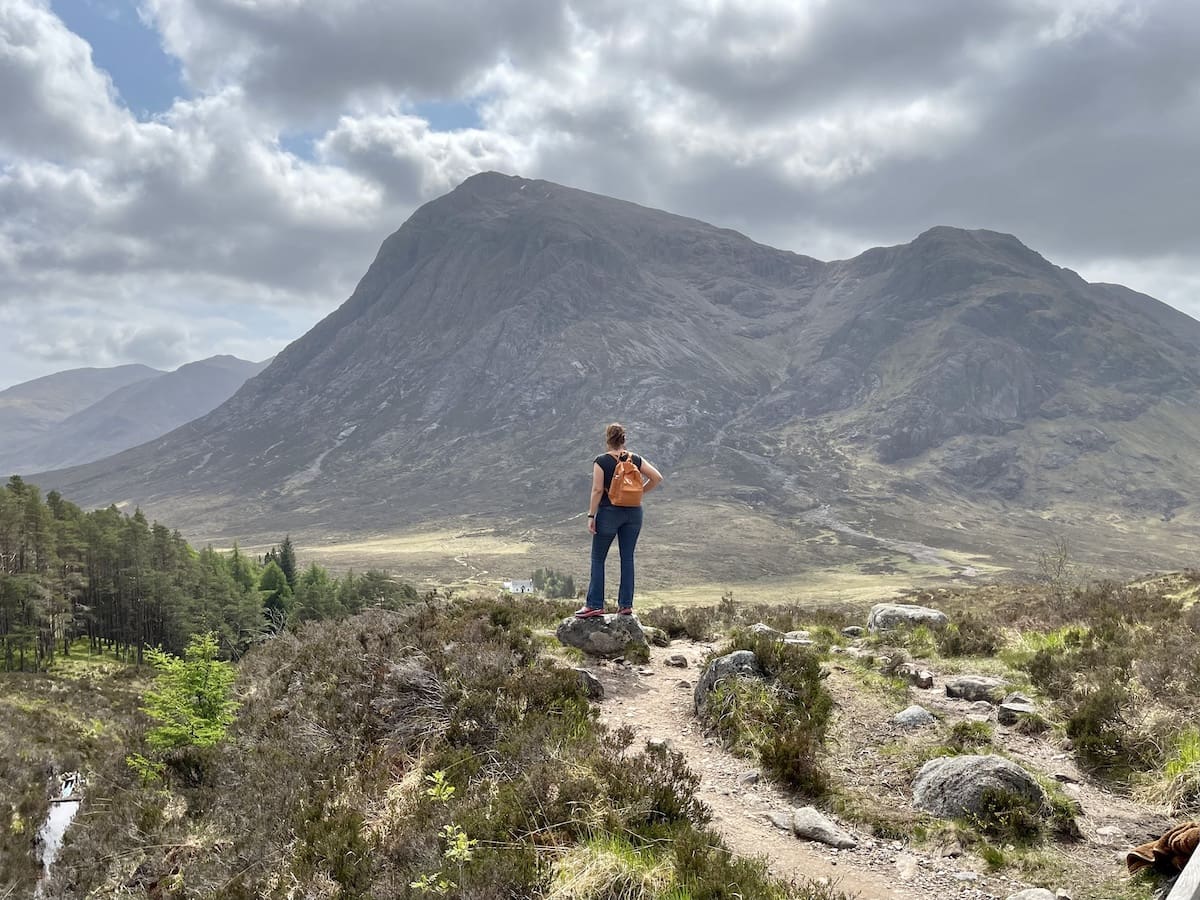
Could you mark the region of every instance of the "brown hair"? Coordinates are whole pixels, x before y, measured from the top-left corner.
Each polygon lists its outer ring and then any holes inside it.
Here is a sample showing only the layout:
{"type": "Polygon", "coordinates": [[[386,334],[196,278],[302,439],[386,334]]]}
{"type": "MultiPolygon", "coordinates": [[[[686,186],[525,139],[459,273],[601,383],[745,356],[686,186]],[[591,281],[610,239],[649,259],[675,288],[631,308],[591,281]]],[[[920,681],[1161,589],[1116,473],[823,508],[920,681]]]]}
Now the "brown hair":
{"type": "Polygon", "coordinates": [[[618,423],[613,423],[607,426],[605,435],[608,448],[615,449],[622,447],[625,443],[626,439],[626,435],[624,427],[618,423]]]}

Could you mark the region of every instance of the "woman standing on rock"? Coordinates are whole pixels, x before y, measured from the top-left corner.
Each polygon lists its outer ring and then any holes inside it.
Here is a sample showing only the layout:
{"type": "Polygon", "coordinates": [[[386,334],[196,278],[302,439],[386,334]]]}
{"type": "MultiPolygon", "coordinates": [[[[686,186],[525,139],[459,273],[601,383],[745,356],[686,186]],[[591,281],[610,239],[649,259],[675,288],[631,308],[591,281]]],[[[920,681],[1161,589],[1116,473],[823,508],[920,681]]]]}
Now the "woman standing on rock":
{"type": "Polygon", "coordinates": [[[662,483],[662,475],[651,463],[625,449],[626,437],[625,429],[617,422],[606,428],[607,452],[595,457],[589,510],[587,522],[592,539],[590,580],[585,605],[574,614],[581,619],[604,615],[605,562],[614,537],[618,540],[620,558],[620,583],[618,595],[618,614],[632,615],[634,584],[634,552],[643,521],[642,496],[662,483]]]}

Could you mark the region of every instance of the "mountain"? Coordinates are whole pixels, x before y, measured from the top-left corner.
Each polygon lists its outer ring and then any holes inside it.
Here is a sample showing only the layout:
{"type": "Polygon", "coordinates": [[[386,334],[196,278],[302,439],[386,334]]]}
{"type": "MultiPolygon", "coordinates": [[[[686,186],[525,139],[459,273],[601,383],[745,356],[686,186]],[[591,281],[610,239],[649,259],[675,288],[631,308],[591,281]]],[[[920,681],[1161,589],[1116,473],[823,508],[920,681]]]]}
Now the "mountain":
{"type": "Polygon", "coordinates": [[[224,355],[188,364],[170,373],[147,370],[151,375],[120,387],[23,441],[10,443],[6,440],[0,448],[0,472],[27,472],[35,469],[79,465],[103,458],[154,439],[214,409],[235,393],[247,379],[261,371],[268,363],[255,363],[224,355]]]}
{"type": "Polygon", "coordinates": [[[487,173],[422,207],[387,241],[350,298],[220,407],[184,429],[104,461],[37,479],[86,502],[128,501],[187,518],[209,534],[358,534],[468,516],[490,528],[564,535],[586,502],[588,467],[606,421],[624,421],[635,444],[669,475],[660,540],[709,574],[792,571],[805,564],[843,564],[863,548],[947,561],[935,548],[958,549],[996,560],[1028,559],[1053,535],[1070,535],[1107,563],[1133,566],[1172,558],[1194,541],[1197,476],[1189,462],[1200,431],[1200,323],[1143,295],[1112,285],[1091,285],[1005,234],[937,227],[904,245],[872,249],[850,260],[827,262],[763,246],[732,230],[549,183],[487,173]]]}
{"type": "Polygon", "coordinates": [[[162,374],[159,370],[141,365],[126,365],[109,368],[82,368],[64,371],[16,385],[0,392],[0,434],[6,448],[41,434],[49,427],[84,409],[116,390],[162,374]]]}

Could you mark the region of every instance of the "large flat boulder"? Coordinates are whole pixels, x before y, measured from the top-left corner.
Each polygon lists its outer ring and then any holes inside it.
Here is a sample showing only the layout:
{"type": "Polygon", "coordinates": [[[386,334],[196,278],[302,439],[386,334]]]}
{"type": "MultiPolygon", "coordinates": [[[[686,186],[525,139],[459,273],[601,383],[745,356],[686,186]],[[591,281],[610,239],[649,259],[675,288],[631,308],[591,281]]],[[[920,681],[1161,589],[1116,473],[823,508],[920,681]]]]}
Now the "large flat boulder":
{"type": "Polygon", "coordinates": [[[557,639],[565,645],[575,647],[592,656],[607,658],[627,656],[633,659],[648,659],[648,644],[646,635],[635,617],[607,614],[602,617],[584,618],[569,617],[563,620],[556,630],[557,639]]]}
{"type": "Polygon", "coordinates": [[[763,678],[764,674],[755,654],[748,650],[739,650],[712,660],[705,666],[696,684],[694,691],[694,704],[697,715],[702,715],[707,706],[709,696],[720,682],[730,677],[744,677],[763,678]]]}
{"type": "Polygon", "coordinates": [[[994,755],[962,755],[932,759],[922,767],[913,782],[913,805],[940,818],[959,818],[977,816],[984,812],[985,795],[990,791],[1002,791],[1027,800],[1041,807],[1045,805],[1046,799],[1043,789],[1030,773],[1008,759],[994,755]]]}
{"type": "Polygon", "coordinates": [[[940,611],[925,606],[888,603],[881,603],[873,606],[867,619],[867,629],[871,632],[880,632],[906,627],[913,628],[921,626],[937,629],[944,628],[949,622],[948,617],[940,611]]]}

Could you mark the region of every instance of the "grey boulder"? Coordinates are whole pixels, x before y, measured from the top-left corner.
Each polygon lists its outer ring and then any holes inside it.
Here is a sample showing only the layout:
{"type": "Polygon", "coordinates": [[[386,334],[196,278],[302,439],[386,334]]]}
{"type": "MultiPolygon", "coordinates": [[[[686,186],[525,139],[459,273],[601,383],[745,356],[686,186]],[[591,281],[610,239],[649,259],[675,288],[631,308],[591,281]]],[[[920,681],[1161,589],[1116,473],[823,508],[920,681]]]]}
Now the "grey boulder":
{"type": "Polygon", "coordinates": [[[1057,900],[1057,894],[1044,888],[1028,888],[1009,895],[1005,900],[1057,900]]]}
{"type": "Polygon", "coordinates": [[[740,677],[763,678],[764,674],[755,654],[748,650],[739,650],[712,660],[705,666],[697,681],[694,691],[694,703],[696,714],[701,715],[706,710],[709,696],[719,683],[727,678],[740,677]]]}
{"type": "Polygon", "coordinates": [[[910,728],[921,727],[934,724],[936,720],[929,712],[919,705],[913,705],[896,714],[893,718],[894,723],[903,727],[910,728]]]}
{"type": "Polygon", "coordinates": [[[840,849],[852,849],[857,846],[857,842],[852,835],[839,827],[823,814],[812,807],[801,807],[793,812],[792,829],[797,837],[819,842],[840,849]]]}
{"type": "Polygon", "coordinates": [[[634,617],[609,614],[602,617],[584,618],[569,617],[563,620],[556,630],[557,639],[565,645],[575,647],[592,656],[611,658],[626,656],[645,658],[648,654],[648,642],[643,629],[634,617]]]}
{"type": "Polygon", "coordinates": [[[867,630],[871,632],[887,631],[900,627],[911,627],[924,626],[936,629],[944,628],[950,622],[945,614],[935,609],[916,605],[881,603],[872,607],[868,617],[867,630]]]}
{"type": "Polygon", "coordinates": [[[976,675],[962,675],[946,680],[945,689],[947,697],[962,699],[975,702],[982,701],[994,704],[999,703],[1007,684],[1004,680],[990,676],[976,675]]]}
{"type": "Polygon", "coordinates": [[[1030,801],[1040,808],[1047,802],[1044,791],[1032,775],[1011,761],[995,755],[963,755],[933,759],[926,763],[917,774],[913,784],[913,805],[940,818],[957,818],[975,816],[983,813],[986,795],[991,791],[1002,791],[1030,801]]]}

